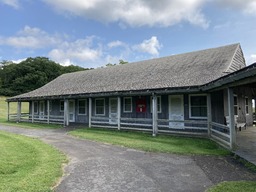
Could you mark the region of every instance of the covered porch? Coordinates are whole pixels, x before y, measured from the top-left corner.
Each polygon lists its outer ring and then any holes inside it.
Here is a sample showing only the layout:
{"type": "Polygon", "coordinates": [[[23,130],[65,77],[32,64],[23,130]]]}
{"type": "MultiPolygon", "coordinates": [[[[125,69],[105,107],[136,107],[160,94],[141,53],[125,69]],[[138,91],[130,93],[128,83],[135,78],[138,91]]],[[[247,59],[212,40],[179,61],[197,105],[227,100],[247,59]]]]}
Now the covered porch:
{"type": "Polygon", "coordinates": [[[253,126],[249,126],[244,130],[238,132],[237,135],[237,147],[234,151],[234,153],[245,159],[250,162],[256,165],[256,127],[255,125],[253,126]]]}

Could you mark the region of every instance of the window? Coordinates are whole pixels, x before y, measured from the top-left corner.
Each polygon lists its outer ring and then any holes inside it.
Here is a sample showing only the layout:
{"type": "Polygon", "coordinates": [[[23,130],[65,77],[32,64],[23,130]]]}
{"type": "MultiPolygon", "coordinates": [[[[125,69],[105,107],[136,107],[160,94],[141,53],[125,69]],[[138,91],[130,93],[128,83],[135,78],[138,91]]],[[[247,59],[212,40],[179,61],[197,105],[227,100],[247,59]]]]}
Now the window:
{"type": "MultiPolygon", "coordinates": [[[[157,96],[157,113],[161,113],[161,96],[157,96]]],[[[152,110],[153,106],[152,108],[153,104],[153,102],[152,98],[153,100],[152,96],[150,97],[151,101],[150,110],[152,114],[152,110]]]]}
{"type": "Polygon", "coordinates": [[[234,95],[234,115],[238,115],[238,100],[237,95],[234,95]]]}
{"type": "Polygon", "coordinates": [[[87,104],[86,100],[78,100],[78,114],[81,115],[85,115],[86,114],[87,104]]]}
{"type": "Polygon", "coordinates": [[[203,119],[207,117],[207,97],[204,95],[190,95],[190,117],[197,118],[201,118],[203,119]]]}
{"type": "Polygon", "coordinates": [[[130,97],[124,97],[124,112],[132,112],[132,98],[130,97]]]}
{"type": "Polygon", "coordinates": [[[34,114],[38,114],[38,102],[36,100],[34,103],[34,114]]]}
{"type": "Polygon", "coordinates": [[[64,101],[62,101],[64,100],[60,101],[60,112],[64,112],[64,101]]]}
{"type": "Polygon", "coordinates": [[[248,116],[249,113],[249,98],[247,97],[245,97],[245,111],[248,116]]]}
{"type": "Polygon", "coordinates": [[[101,98],[102,99],[95,99],[95,114],[98,115],[105,115],[105,99],[101,98]]]}

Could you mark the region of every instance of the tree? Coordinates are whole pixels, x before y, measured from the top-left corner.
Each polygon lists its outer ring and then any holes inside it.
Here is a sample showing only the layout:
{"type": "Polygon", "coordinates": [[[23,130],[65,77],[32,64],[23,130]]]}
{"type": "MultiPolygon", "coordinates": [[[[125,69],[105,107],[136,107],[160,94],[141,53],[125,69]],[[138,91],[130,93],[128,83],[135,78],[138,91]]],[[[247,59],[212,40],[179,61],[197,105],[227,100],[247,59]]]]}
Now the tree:
{"type": "Polygon", "coordinates": [[[20,94],[31,91],[40,87],[51,81],[60,75],[65,73],[77,71],[86,70],[84,68],[72,65],[67,67],[62,66],[59,64],[52,61],[45,57],[38,57],[34,58],[28,58],[24,61],[23,61],[18,64],[16,64],[10,61],[4,61],[0,62],[0,95],[11,96],[20,94]]]}

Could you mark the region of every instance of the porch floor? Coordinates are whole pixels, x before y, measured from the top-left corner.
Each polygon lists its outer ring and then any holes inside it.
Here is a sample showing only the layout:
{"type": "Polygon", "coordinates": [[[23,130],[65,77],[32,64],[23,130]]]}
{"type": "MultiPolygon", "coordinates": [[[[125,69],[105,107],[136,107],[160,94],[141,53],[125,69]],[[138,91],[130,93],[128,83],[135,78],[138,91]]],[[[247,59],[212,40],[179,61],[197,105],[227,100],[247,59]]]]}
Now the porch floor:
{"type": "Polygon", "coordinates": [[[241,157],[252,163],[256,165],[256,125],[248,127],[247,128],[237,132],[237,143],[238,147],[237,148],[234,152],[241,157]]]}

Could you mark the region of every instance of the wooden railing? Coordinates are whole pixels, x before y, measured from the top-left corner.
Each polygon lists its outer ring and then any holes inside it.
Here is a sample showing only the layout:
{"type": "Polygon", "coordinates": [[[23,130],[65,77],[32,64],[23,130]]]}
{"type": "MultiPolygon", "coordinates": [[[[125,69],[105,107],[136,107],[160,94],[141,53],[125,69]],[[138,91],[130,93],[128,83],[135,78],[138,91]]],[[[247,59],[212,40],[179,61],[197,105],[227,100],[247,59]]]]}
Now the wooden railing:
{"type": "Polygon", "coordinates": [[[210,128],[211,133],[211,137],[217,142],[221,145],[228,148],[230,147],[230,136],[229,127],[225,125],[214,122],[212,122],[210,123],[211,127],[211,130],[210,128]]]}
{"type": "Polygon", "coordinates": [[[48,119],[48,115],[34,115],[32,118],[32,115],[28,113],[21,113],[20,117],[19,118],[17,114],[9,114],[9,121],[13,121],[28,122],[43,123],[60,124],[64,124],[64,116],[50,115],[48,119]]]}

